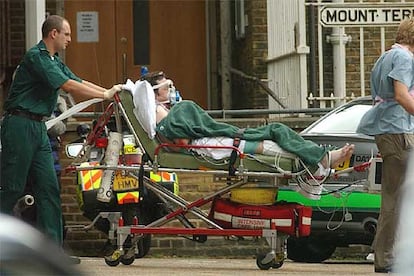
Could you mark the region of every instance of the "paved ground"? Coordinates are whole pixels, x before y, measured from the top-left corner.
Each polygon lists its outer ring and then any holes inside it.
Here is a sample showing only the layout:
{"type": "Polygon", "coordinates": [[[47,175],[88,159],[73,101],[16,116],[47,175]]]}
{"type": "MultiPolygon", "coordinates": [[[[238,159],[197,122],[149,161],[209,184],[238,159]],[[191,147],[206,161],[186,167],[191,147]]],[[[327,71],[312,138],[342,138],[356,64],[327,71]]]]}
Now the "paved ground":
{"type": "Polygon", "coordinates": [[[373,275],[380,275],[373,272],[373,265],[369,263],[353,262],[329,262],[321,264],[311,264],[295,263],[287,260],[280,269],[261,270],[257,267],[255,259],[233,259],[189,258],[145,258],[136,260],[133,264],[126,266],[121,264],[116,267],[107,266],[102,258],[81,258],[81,264],[77,265],[78,270],[84,275],[91,276],[107,276],[120,275],[124,276],[135,275],[160,275],[164,276],[177,275],[184,276],[207,275],[240,275],[299,275],[303,276],[336,275],[346,276],[355,275],[362,275],[366,276],[373,275]]]}

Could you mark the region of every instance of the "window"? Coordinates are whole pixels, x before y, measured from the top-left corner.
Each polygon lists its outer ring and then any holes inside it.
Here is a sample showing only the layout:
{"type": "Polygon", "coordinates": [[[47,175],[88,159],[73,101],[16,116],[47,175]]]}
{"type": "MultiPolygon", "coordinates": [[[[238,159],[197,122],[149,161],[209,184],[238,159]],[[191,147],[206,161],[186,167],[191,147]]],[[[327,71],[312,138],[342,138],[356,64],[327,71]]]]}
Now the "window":
{"type": "Polygon", "coordinates": [[[149,56],[150,52],[149,51],[150,38],[149,33],[149,0],[133,0],[133,37],[134,65],[145,65],[150,63],[149,56]]]}

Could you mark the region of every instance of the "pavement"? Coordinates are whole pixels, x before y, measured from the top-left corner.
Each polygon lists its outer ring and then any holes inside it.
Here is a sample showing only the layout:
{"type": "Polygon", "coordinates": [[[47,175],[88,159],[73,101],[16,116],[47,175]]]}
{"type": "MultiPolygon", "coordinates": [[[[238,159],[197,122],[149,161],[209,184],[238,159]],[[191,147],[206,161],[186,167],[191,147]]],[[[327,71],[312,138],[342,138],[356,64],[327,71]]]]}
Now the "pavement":
{"type": "Polygon", "coordinates": [[[354,275],[362,275],[366,276],[373,275],[381,275],[374,272],[373,264],[369,262],[353,261],[329,261],[318,264],[298,263],[286,260],[280,269],[260,270],[256,265],[256,260],[251,258],[247,259],[204,258],[179,258],[175,257],[161,258],[147,258],[137,259],[130,265],[120,265],[113,267],[106,265],[103,258],[97,258],[81,257],[81,263],[76,266],[81,275],[94,276],[107,276],[120,275],[124,276],[135,275],[157,275],[164,276],[177,275],[184,276],[207,275],[218,275],[222,276],[231,275],[281,275],[306,275],[318,276],[337,275],[345,276],[354,275]]]}

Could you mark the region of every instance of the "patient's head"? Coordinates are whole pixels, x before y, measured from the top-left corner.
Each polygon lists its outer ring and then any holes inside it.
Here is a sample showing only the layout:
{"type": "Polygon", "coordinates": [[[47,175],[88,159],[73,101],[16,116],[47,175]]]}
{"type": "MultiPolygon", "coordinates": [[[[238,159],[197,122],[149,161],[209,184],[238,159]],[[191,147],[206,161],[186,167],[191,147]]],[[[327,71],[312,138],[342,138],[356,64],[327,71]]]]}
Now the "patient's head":
{"type": "Polygon", "coordinates": [[[149,82],[152,86],[154,86],[158,84],[167,78],[163,71],[153,71],[155,72],[150,72],[141,77],[141,80],[145,80],[149,82]]]}
{"type": "Polygon", "coordinates": [[[172,84],[172,81],[166,78],[166,75],[161,71],[156,71],[154,72],[150,72],[145,75],[141,78],[141,80],[145,80],[149,82],[153,88],[154,89],[155,97],[158,102],[168,102],[169,100],[168,96],[169,92],[169,88],[172,84]]]}

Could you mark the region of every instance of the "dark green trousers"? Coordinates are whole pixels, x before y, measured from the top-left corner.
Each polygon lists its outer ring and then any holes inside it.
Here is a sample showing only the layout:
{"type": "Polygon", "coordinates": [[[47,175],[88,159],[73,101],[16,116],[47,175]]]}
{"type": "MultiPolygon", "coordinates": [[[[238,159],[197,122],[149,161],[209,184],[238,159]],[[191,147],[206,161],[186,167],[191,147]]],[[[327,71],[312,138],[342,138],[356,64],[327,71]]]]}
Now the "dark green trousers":
{"type": "Polygon", "coordinates": [[[6,115],[3,121],[1,129],[1,141],[2,145],[1,164],[1,180],[0,201],[0,209],[2,213],[12,214],[13,208],[18,199],[24,195],[24,191],[29,173],[33,180],[33,190],[37,211],[37,227],[60,245],[62,244],[62,217],[60,193],[60,189],[54,168],[54,163],[50,144],[44,122],[40,122],[12,115],[6,115]]]}

